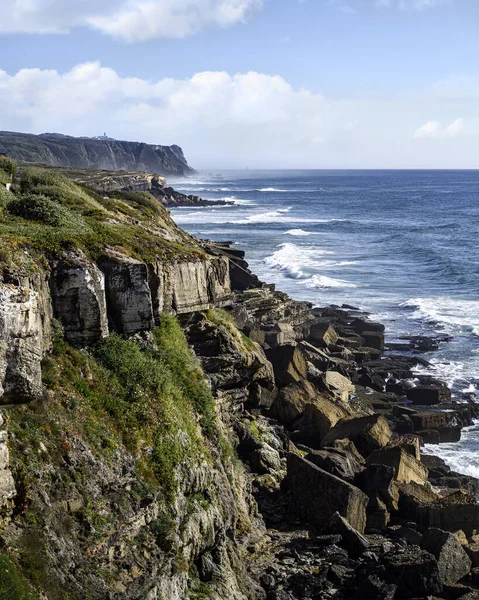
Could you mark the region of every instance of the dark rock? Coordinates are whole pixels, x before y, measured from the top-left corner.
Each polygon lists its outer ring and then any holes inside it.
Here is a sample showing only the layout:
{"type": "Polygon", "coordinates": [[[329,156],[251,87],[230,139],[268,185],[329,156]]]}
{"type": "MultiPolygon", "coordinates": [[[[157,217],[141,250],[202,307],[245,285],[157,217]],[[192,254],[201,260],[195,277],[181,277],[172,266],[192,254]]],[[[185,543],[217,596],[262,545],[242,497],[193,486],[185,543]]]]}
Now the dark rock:
{"type": "Polygon", "coordinates": [[[341,516],[345,517],[351,525],[361,533],[365,531],[366,521],[366,508],[368,500],[367,496],[357,488],[317,467],[317,466],[293,453],[288,453],[288,472],[285,482],[290,498],[290,512],[304,521],[321,528],[327,527],[334,513],[339,512],[341,516]]]}
{"type": "Polygon", "coordinates": [[[273,365],[274,372],[277,385],[281,388],[298,381],[307,378],[307,365],[303,355],[298,347],[289,345],[281,346],[267,350],[266,354],[268,359],[273,365]]]}
{"type": "Polygon", "coordinates": [[[437,405],[451,400],[451,390],[445,386],[435,386],[421,385],[410,389],[407,393],[407,398],[417,405],[437,405]]]}
{"type": "Polygon", "coordinates": [[[340,545],[345,548],[350,556],[354,557],[358,557],[369,548],[368,540],[349,524],[348,521],[337,512],[336,512],[331,519],[330,524],[330,528],[331,532],[341,535],[342,539],[340,545]]]}
{"type": "Polygon", "coordinates": [[[353,483],[357,474],[361,472],[364,468],[362,460],[350,452],[333,448],[328,448],[323,450],[312,450],[305,458],[320,468],[329,473],[347,481],[353,483]]]}
{"type": "Polygon", "coordinates": [[[376,464],[387,465],[394,468],[395,474],[394,476],[396,481],[406,483],[415,482],[421,485],[427,484],[428,478],[428,471],[426,467],[403,447],[396,446],[375,450],[368,458],[367,462],[370,464],[376,464]]]}
{"type": "Polygon", "coordinates": [[[388,584],[381,580],[375,575],[369,575],[365,581],[360,586],[353,598],[353,600],[394,600],[396,594],[397,586],[393,584],[388,584]]]}
{"type": "Polygon", "coordinates": [[[364,345],[367,347],[372,348],[376,350],[382,351],[384,348],[384,333],[376,331],[365,331],[361,333],[361,335],[364,341],[364,345]]]}
{"type": "Polygon", "coordinates": [[[309,382],[304,379],[301,379],[282,388],[273,403],[270,410],[270,415],[285,425],[290,425],[302,415],[307,405],[312,403],[319,394],[318,390],[309,382]]]}
{"type": "Polygon", "coordinates": [[[323,447],[329,446],[335,440],[346,438],[352,441],[363,456],[366,457],[374,450],[385,446],[390,440],[392,433],[387,421],[381,415],[373,415],[369,416],[356,418],[337,424],[323,439],[322,444],[323,447]]]}
{"type": "Polygon", "coordinates": [[[384,333],[385,329],[384,325],[380,323],[376,323],[363,319],[356,318],[350,323],[350,327],[356,332],[361,335],[365,332],[371,332],[384,333]]]}
{"type": "Polygon", "coordinates": [[[296,435],[301,442],[310,445],[314,448],[321,447],[321,442],[325,435],[341,420],[349,417],[349,412],[339,404],[323,396],[317,395],[313,402],[305,406],[303,417],[295,423],[296,435]]]}
{"type": "Polygon", "coordinates": [[[423,536],[421,542],[421,547],[435,556],[438,563],[439,575],[442,583],[447,584],[455,584],[469,573],[472,563],[466,552],[453,534],[436,528],[430,528],[423,536]]]}
{"type": "Polygon", "coordinates": [[[385,556],[385,569],[383,577],[388,582],[397,586],[395,599],[425,598],[430,595],[442,592],[442,584],[440,579],[437,561],[433,555],[414,545],[385,556]]]}
{"type": "Polygon", "coordinates": [[[365,493],[371,497],[379,497],[385,504],[389,510],[397,510],[399,498],[399,494],[397,488],[394,483],[395,471],[393,467],[382,464],[373,464],[366,465],[366,468],[356,476],[354,483],[365,493]]]}

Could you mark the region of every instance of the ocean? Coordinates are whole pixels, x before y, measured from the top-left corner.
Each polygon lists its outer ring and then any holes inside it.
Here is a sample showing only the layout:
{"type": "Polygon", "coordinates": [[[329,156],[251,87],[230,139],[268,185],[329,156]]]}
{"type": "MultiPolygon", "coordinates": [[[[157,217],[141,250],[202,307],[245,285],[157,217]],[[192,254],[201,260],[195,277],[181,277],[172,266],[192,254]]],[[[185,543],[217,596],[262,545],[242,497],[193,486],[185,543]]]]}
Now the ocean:
{"type": "MultiPolygon", "coordinates": [[[[432,365],[421,372],[432,374],[447,382],[458,402],[468,395],[479,398],[479,171],[266,171],[247,170],[198,174],[194,179],[169,181],[179,191],[212,200],[227,199],[233,205],[172,209],[172,216],[181,227],[198,237],[221,241],[229,240],[245,251],[250,266],[264,281],[275,284],[293,298],[310,301],[317,305],[351,304],[371,313],[371,317],[386,324],[388,341],[399,341],[401,337],[415,335],[450,335],[450,341],[441,343],[439,350],[423,355],[432,365]]],[[[479,424],[464,431],[461,443],[426,447],[426,451],[442,456],[455,470],[479,477],[479,424]]]]}

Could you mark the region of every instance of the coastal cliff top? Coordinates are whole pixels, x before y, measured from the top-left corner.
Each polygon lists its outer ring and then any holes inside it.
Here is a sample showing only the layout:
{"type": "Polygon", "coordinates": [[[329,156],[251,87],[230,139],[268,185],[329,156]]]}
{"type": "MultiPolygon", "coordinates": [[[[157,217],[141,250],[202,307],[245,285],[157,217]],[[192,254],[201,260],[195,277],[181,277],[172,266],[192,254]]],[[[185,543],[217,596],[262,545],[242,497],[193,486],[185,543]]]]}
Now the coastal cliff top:
{"type": "Polygon", "coordinates": [[[92,189],[75,183],[59,172],[34,168],[23,169],[19,177],[15,179],[17,168],[15,162],[6,157],[0,157],[0,259],[4,266],[16,269],[32,259],[36,265],[46,259],[61,255],[65,250],[80,249],[94,259],[107,252],[115,251],[138,260],[190,258],[194,260],[204,256],[204,252],[194,238],[177,227],[159,200],[146,191],[113,191],[103,196],[92,189]]]}
{"type": "Polygon", "coordinates": [[[19,161],[30,163],[41,163],[49,166],[114,170],[147,171],[163,175],[186,176],[196,172],[189,166],[182,150],[179,146],[175,145],[168,146],[147,144],[142,142],[119,141],[110,139],[78,138],[57,134],[44,134],[38,135],[14,132],[0,131],[0,154],[4,153],[19,161]]]}

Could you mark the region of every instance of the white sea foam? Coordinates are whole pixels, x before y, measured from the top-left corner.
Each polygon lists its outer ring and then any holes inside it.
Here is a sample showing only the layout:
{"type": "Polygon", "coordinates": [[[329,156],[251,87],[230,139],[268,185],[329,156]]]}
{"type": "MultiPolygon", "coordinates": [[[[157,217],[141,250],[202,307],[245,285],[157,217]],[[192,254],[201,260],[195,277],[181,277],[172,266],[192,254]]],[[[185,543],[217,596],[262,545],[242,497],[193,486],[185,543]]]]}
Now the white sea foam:
{"type": "Polygon", "coordinates": [[[413,309],[412,318],[430,323],[430,324],[437,325],[440,330],[453,335],[474,335],[479,336],[479,301],[467,300],[461,300],[448,297],[439,297],[435,298],[413,298],[408,300],[401,305],[413,309]]]}
{"type": "Polygon", "coordinates": [[[477,394],[479,382],[479,360],[474,358],[465,361],[449,360],[434,357],[430,359],[430,363],[428,367],[419,366],[415,367],[414,374],[419,375],[430,375],[444,381],[453,391],[462,393],[477,394]]]}
{"type": "Polygon", "coordinates": [[[262,192],[279,192],[284,193],[290,191],[288,190],[282,189],[278,189],[273,187],[270,187],[266,188],[262,188],[257,190],[257,191],[262,192]]]}
{"type": "Polygon", "coordinates": [[[430,454],[438,456],[444,460],[454,471],[474,477],[479,478],[479,420],[476,420],[474,425],[463,429],[462,434],[461,441],[457,443],[442,444],[436,445],[426,444],[422,450],[426,454],[430,454]]]}
{"type": "MultiPolygon", "coordinates": [[[[329,277],[322,275],[313,275],[305,285],[310,288],[353,288],[357,287],[356,285],[346,281],[329,277]]],[[[342,263],[337,263],[338,266],[342,263]]]]}
{"type": "Polygon", "coordinates": [[[265,259],[266,264],[271,267],[282,271],[292,278],[301,279],[311,277],[305,269],[317,267],[317,259],[321,256],[333,253],[316,247],[306,246],[301,247],[289,242],[281,244],[273,254],[265,259]]]}
{"type": "Polygon", "coordinates": [[[231,221],[231,223],[238,224],[270,223],[286,223],[290,224],[295,223],[327,223],[338,220],[336,219],[315,219],[299,217],[289,214],[293,207],[288,207],[286,208],[258,213],[256,212],[251,214],[245,218],[231,221]]]}
{"type": "Polygon", "coordinates": [[[309,236],[314,235],[314,232],[309,232],[302,229],[291,229],[287,231],[286,230],[285,234],[295,236],[309,236]]]}
{"type": "Polygon", "coordinates": [[[257,203],[251,200],[237,198],[236,196],[228,196],[226,197],[222,197],[221,200],[233,203],[234,205],[243,206],[253,206],[257,204],[257,203]]]}
{"type": "Polygon", "coordinates": [[[339,266],[347,265],[353,263],[350,261],[336,261],[329,259],[323,257],[334,253],[328,250],[314,246],[298,246],[290,242],[281,244],[273,254],[265,259],[265,263],[270,267],[281,271],[288,277],[295,279],[302,280],[305,286],[312,289],[325,288],[337,288],[356,287],[355,285],[346,281],[318,274],[311,274],[312,270],[337,268],[339,266]]]}

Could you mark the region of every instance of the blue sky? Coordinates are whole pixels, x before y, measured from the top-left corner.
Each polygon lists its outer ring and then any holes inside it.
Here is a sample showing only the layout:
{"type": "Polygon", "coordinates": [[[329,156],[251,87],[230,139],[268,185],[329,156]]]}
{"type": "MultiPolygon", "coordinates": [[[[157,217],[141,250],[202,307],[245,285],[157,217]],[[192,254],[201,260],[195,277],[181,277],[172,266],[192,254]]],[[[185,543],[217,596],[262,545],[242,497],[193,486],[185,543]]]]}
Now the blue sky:
{"type": "Polygon", "coordinates": [[[265,167],[372,168],[386,167],[479,168],[477,145],[479,138],[479,2],[472,0],[107,0],[77,0],[72,8],[71,0],[0,0],[1,12],[12,16],[0,24],[0,129],[40,132],[48,130],[79,135],[96,135],[104,131],[117,138],[182,145],[191,163],[202,168],[249,166],[265,167]]]}

